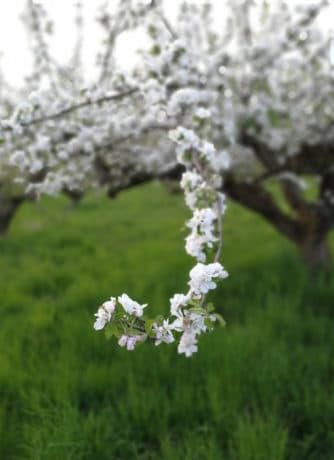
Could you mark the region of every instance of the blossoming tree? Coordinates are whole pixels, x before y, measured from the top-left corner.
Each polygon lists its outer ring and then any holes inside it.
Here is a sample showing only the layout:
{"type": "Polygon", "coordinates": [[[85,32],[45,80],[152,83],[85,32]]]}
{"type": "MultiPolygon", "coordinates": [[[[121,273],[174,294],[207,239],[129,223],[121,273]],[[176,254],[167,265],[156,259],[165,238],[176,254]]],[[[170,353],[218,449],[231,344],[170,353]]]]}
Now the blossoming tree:
{"type": "MultiPolygon", "coordinates": [[[[106,327],[107,335],[115,335],[120,345],[132,351],[136,344],[147,339],[153,340],[156,345],[173,342],[176,335],[180,334],[178,350],[188,356],[197,351],[197,338],[199,334],[211,329],[216,321],[225,323],[206,300],[207,293],[216,287],[216,281],[226,278],[227,273],[219,262],[222,246],[222,232],[221,219],[225,209],[225,196],[220,192],[222,182],[219,156],[212,143],[199,135],[206,134],[206,122],[211,113],[202,106],[187,110],[187,129],[180,126],[170,132],[170,137],[177,145],[176,162],[167,141],[161,142],[160,155],[156,158],[157,139],[151,132],[172,128],[177,121],[174,115],[163,117],[169,111],[164,84],[147,75],[147,65],[127,79],[122,75],[109,74],[108,63],[112,58],[109,40],[103,60],[102,72],[97,87],[83,93],[79,84],[67,86],[68,69],[54,69],[42,31],[44,11],[29,0],[28,10],[31,28],[38,43],[36,51],[36,65],[42,66],[39,75],[46,74],[49,84],[48,92],[31,92],[27,102],[21,103],[12,117],[2,123],[2,181],[10,179],[24,193],[36,195],[43,193],[56,194],[65,190],[76,191],[95,185],[100,186],[106,184],[110,194],[140,182],[174,174],[175,164],[183,167],[181,185],[185,192],[186,202],[194,214],[187,224],[191,231],[186,240],[186,251],[198,261],[190,272],[189,289],[185,294],[175,294],[170,301],[170,317],[151,319],[143,315],[146,305],[140,305],[125,294],[107,301],[99,308],[94,326],[98,330],[106,327]],[[131,107],[125,100],[131,96],[131,107]]],[[[149,5],[148,10],[137,10],[133,22],[153,9],[153,17],[162,21],[165,29],[170,33],[161,9],[155,5],[149,5]]],[[[123,3],[117,17],[123,15],[123,3]]],[[[175,100],[172,104],[176,110],[179,102],[175,100]]]]}
{"type": "MultiPolygon", "coordinates": [[[[261,215],[283,234],[297,245],[307,263],[314,268],[325,265],[329,259],[327,236],[334,224],[334,146],[333,113],[334,38],[322,28],[321,18],[327,11],[327,2],[323,1],[307,6],[303,3],[279,1],[271,2],[227,1],[223,33],[219,34],[214,27],[209,4],[202,8],[192,4],[183,4],[177,21],[166,35],[163,28],[158,29],[155,22],[151,24],[152,54],[148,59],[149,74],[159,82],[163,81],[169,116],[173,114],[178,122],[184,117],[184,109],[202,104],[211,115],[210,137],[221,150],[220,159],[225,163],[223,189],[231,198],[261,215]],[[310,182],[316,191],[312,199],[308,198],[310,182]],[[281,194],[272,192],[273,184],[277,184],[281,194]]],[[[198,116],[206,116],[202,109],[198,116]]]]}
{"type": "MultiPolygon", "coordinates": [[[[213,23],[210,5],[199,6],[184,2],[173,25],[166,19],[162,3],[155,1],[140,5],[130,1],[122,2],[113,16],[103,11],[99,17],[106,37],[103,49],[99,54],[100,75],[93,86],[85,91],[81,68],[80,2],[77,17],[78,41],[68,66],[59,66],[50,55],[46,31],[52,28],[43,8],[29,1],[26,22],[34,39],[35,71],[28,81],[25,93],[37,88],[42,77],[49,80],[49,90],[32,96],[17,109],[10,122],[3,126],[1,154],[1,209],[10,219],[18,203],[33,193],[45,191],[57,193],[61,190],[78,197],[88,185],[103,185],[113,197],[121,189],[158,177],[180,177],[183,168],[175,169],[172,145],[165,140],[164,132],[181,124],[188,127],[191,117],[209,118],[205,134],[218,146],[221,169],[224,173],[223,189],[230,197],[261,215],[298,246],[306,261],[314,267],[327,263],[329,256],[326,236],[333,227],[334,185],[333,172],[333,38],[321,29],[318,17],[327,8],[324,0],[310,6],[294,3],[241,0],[227,2],[219,28],[213,23]],[[142,58],[136,69],[126,75],[118,71],[113,52],[119,34],[138,25],[147,28],[151,41],[151,49],[142,52],[142,58]],[[311,200],[305,197],[306,176],[313,178],[312,187],[317,189],[317,196],[311,200]],[[277,183],[281,191],[280,196],[271,190],[272,183],[277,183]]],[[[6,217],[2,216],[3,227],[7,226],[6,217]]]]}
{"type": "Polygon", "coordinates": [[[137,343],[148,338],[158,345],[162,342],[171,343],[180,333],[179,351],[189,357],[197,348],[198,335],[211,328],[219,317],[206,299],[206,294],[228,275],[219,262],[221,250],[221,218],[225,208],[225,194],[261,215],[298,246],[307,262],[313,267],[325,264],[329,257],[326,238],[334,223],[334,114],[332,106],[333,88],[333,39],[319,27],[318,17],[327,8],[324,0],[312,6],[292,5],[280,0],[273,4],[263,1],[242,0],[226,2],[225,14],[218,30],[209,3],[202,6],[184,2],[175,21],[171,22],[166,18],[162,2],[155,0],[140,4],[128,0],[120,2],[114,14],[102,9],[99,21],[105,33],[105,41],[99,55],[99,76],[88,88],[82,74],[82,28],[81,5],[78,1],[76,22],[78,38],[70,63],[61,66],[52,58],[48,44],[48,33],[53,29],[45,10],[40,4],[27,0],[26,23],[33,39],[34,71],[26,81],[26,87],[5,103],[8,108],[17,107],[0,125],[0,226],[5,229],[18,204],[28,197],[65,192],[75,197],[91,187],[103,187],[112,197],[121,190],[149,180],[169,178],[180,180],[187,204],[193,214],[187,225],[192,232],[186,239],[186,251],[198,261],[190,273],[189,290],[170,299],[169,318],[151,319],[144,315],[145,306],[135,302],[126,294],[107,300],[98,311],[94,327],[117,337],[120,345],[132,350],[137,343]],[[127,72],[120,72],[114,57],[116,38],[126,30],[140,27],[146,28],[150,43],[149,49],[142,50],[139,64],[127,72]],[[317,190],[314,199],[306,198],[304,189],[310,181],[308,177],[313,179],[311,187],[317,190]],[[277,184],[282,194],[272,190],[272,183],[277,184]]]}

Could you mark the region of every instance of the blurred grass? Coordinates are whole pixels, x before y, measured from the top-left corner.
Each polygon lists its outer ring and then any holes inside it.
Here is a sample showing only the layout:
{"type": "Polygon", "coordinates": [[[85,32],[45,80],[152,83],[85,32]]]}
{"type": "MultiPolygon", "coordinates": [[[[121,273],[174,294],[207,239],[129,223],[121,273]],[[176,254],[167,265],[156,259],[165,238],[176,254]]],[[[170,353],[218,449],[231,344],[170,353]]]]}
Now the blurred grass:
{"type": "Polygon", "coordinates": [[[96,195],[89,196],[74,210],[65,199],[43,199],[39,205],[26,204],[20,211],[8,236],[0,241],[0,459],[67,460],[73,459],[106,460],[128,459],[153,460],[332,460],[334,456],[334,286],[333,272],[314,278],[308,275],[291,246],[257,216],[231,205],[224,221],[225,244],[222,261],[232,276],[213,295],[215,303],[227,321],[228,327],[201,338],[199,353],[190,359],[178,356],[174,346],[151,347],[145,344],[132,353],[124,351],[92,329],[93,315],[101,301],[124,292],[141,302],[149,302],[153,311],[167,312],[169,296],[184,290],[192,260],[184,254],[182,224],[189,215],[182,202],[182,197],[168,194],[162,186],[152,184],[121,194],[115,202],[96,195]]]}

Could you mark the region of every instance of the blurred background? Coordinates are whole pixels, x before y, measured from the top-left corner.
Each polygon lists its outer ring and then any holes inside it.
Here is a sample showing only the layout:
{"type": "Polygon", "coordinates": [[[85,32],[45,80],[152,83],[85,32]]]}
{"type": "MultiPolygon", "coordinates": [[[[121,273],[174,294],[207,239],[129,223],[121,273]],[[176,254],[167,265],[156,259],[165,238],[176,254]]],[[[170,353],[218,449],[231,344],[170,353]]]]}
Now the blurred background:
{"type": "Polygon", "coordinates": [[[330,1],[233,0],[205,2],[181,1],[64,2],[12,0],[0,4],[0,311],[0,459],[67,460],[71,459],[210,460],[330,460],[334,458],[334,283],[332,254],[334,247],[334,3],[330,1]],[[194,123],[215,146],[228,208],[223,220],[224,243],[221,261],[231,275],[210,297],[228,325],[200,338],[199,352],[189,359],[177,354],[175,345],[153,347],[146,343],[129,353],[93,329],[95,311],[106,298],[126,292],[158,313],[167,313],[169,297],[184,290],[193,262],[184,250],[185,222],[190,216],[178,184],[181,172],[176,165],[175,151],[166,131],[181,124],[193,129],[194,123]],[[201,108],[207,113],[198,126],[198,115],[201,108]]]}

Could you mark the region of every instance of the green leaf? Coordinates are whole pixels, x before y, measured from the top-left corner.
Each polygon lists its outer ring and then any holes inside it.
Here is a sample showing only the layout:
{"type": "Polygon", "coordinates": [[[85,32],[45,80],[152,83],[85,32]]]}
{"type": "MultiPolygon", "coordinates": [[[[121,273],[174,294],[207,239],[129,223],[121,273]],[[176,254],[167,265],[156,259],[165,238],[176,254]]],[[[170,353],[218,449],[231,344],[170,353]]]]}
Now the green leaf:
{"type": "Polygon", "coordinates": [[[118,321],[122,319],[124,316],[124,312],[122,311],[116,311],[113,316],[114,321],[118,321]]]}
{"type": "Polygon", "coordinates": [[[209,313],[213,312],[215,308],[214,307],[214,306],[212,302],[209,302],[206,306],[206,311],[209,313]]]}
{"type": "Polygon", "coordinates": [[[161,49],[159,45],[157,44],[153,46],[150,51],[150,54],[155,56],[160,54],[161,53],[161,49]]]}
{"type": "Polygon", "coordinates": [[[201,301],[201,300],[194,299],[191,299],[188,301],[188,305],[192,305],[196,307],[200,305],[201,301]]]}
{"type": "Polygon", "coordinates": [[[141,335],[141,331],[137,330],[139,329],[133,328],[131,328],[131,327],[127,329],[127,334],[133,336],[141,335]]]}
{"type": "Polygon", "coordinates": [[[114,334],[113,330],[112,323],[110,323],[106,326],[105,331],[105,336],[107,340],[110,340],[114,334]]]}
{"type": "Polygon", "coordinates": [[[158,326],[161,326],[162,325],[165,318],[161,315],[158,315],[156,318],[155,322],[156,322],[158,326]]]}
{"type": "Polygon", "coordinates": [[[217,319],[219,323],[222,327],[225,327],[226,326],[226,322],[222,316],[220,314],[216,313],[214,315],[217,319]]]}
{"type": "Polygon", "coordinates": [[[110,323],[109,323],[105,329],[105,335],[107,340],[110,340],[114,335],[116,338],[120,338],[123,333],[123,328],[118,324],[114,322],[110,323]]]}
{"type": "Polygon", "coordinates": [[[145,323],[145,329],[146,333],[150,336],[151,335],[153,326],[156,322],[156,321],[152,319],[148,319],[145,323]]]}
{"type": "Polygon", "coordinates": [[[192,307],[194,308],[190,308],[189,311],[194,312],[192,313],[201,314],[199,315],[204,314],[204,316],[207,312],[207,310],[203,308],[199,307],[192,307]]]}
{"type": "Polygon", "coordinates": [[[214,326],[214,322],[208,317],[206,318],[205,318],[204,322],[205,326],[206,326],[210,329],[212,329],[214,326]]]}

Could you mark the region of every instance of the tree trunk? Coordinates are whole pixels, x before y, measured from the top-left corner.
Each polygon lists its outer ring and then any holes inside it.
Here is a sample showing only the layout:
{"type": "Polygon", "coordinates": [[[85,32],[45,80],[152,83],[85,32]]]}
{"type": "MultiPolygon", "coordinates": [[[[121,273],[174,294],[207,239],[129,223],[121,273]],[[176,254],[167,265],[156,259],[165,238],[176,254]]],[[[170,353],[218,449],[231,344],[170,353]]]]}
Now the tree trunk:
{"type": "Polygon", "coordinates": [[[315,237],[306,238],[302,241],[297,243],[301,254],[303,259],[312,272],[317,272],[330,266],[331,258],[329,245],[326,234],[322,234],[315,237]]]}
{"type": "Polygon", "coordinates": [[[9,228],[11,222],[19,206],[23,201],[23,197],[19,197],[11,198],[5,195],[0,192],[0,235],[5,235],[9,228]]]}
{"type": "Polygon", "coordinates": [[[80,190],[81,191],[77,190],[64,189],[64,194],[68,196],[71,200],[74,206],[77,206],[81,201],[84,195],[84,192],[80,190]]]}
{"type": "Polygon", "coordinates": [[[283,182],[284,194],[295,215],[291,216],[282,210],[276,201],[276,197],[262,186],[258,183],[237,182],[231,175],[226,175],[223,190],[233,199],[240,204],[259,214],[269,222],[283,235],[296,244],[304,261],[314,273],[322,269],[328,267],[330,263],[330,252],[327,237],[332,228],[334,223],[330,208],[326,208],[325,203],[319,204],[308,203],[299,196],[299,191],[295,188],[294,184],[283,182]]]}

